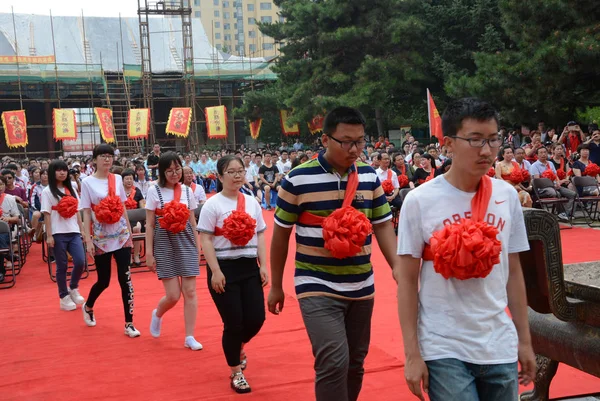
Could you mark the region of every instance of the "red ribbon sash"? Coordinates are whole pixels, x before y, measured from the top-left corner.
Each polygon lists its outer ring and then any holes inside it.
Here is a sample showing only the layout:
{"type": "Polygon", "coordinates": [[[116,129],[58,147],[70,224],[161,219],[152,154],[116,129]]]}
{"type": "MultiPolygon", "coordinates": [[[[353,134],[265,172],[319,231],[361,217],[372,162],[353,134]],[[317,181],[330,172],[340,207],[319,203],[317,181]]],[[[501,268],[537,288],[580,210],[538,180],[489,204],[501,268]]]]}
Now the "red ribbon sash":
{"type": "MultiPolygon", "coordinates": [[[[492,194],[492,183],[491,178],[487,176],[482,176],[479,187],[475,195],[471,201],[471,220],[476,221],[483,221],[487,212],[488,205],[492,194]]],[[[424,260],[434,260],[434,255],[429,244],[425,244],[423,251],[422,258],[424,260]]]]}
{"type": "MultiPolygon", "coordinates": [[[[350,206],[353,200],[359,183],[357,169],[355,165],[355,170],[349,174],[347,183],[346,190],[342,207],[350,206]]],[[[299,215],[298,222],[304,225],[321,226],[326,217],[315,215],[309,212],[305,211],[299,215]]],[[[389,170],[387,174],[392,174],[389,170]]]]}
{"type": "MultiPolygon", "coordinates": [[[[236,210],[240,212],[245,212],[245,199],[244,195],[240,192],[238,192],[236,210]]],[[[217,236],[223,236],[224,232],[222,228],[223,227],[215,227],[215,230],[214,235],[217,236]]]]}
{"type": "Polygon", "coordinates": [[[192,182],[190,186],[192,190],[192,191],[194,194],[197,186],[198,185],[194,182],[192,182]]]}
{"type": "MultiPolygon", "coordinates": [[[[116,182],[115,175],[109,172],[108,177],[108,196],[115,196],[116,194],[116,182]]],[[[95,213],[95,210],[97,206],[96,204],[92,204],[92,209],[95,213]]]]}

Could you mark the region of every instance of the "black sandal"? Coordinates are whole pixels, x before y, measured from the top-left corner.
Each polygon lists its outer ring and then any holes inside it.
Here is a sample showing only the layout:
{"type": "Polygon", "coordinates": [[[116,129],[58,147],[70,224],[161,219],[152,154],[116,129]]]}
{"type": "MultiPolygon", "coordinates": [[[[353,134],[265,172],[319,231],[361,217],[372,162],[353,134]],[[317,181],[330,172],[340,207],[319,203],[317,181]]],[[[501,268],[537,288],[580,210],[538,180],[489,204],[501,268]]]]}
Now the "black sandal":
{"type": "Polygon", "coordinates": [[[246,393],[250,393],[251,389],[242,372],[238,372],[236,373],[232,373],[230,377],[231,381],[231,388],[235,391],[240,394],[246,393]]]}

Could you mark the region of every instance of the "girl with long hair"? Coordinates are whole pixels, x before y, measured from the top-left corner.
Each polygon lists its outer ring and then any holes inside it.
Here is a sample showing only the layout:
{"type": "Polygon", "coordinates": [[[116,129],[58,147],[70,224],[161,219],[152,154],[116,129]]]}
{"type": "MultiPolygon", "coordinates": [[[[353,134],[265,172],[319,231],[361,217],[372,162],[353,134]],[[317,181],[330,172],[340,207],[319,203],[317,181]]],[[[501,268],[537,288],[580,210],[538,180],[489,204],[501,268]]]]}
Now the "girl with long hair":
{"type": "Polygon", "coordinates": [[[242,194],[240,190],[245,178],[244,164],[240,158],[232,155],[221,157],[217,164],[218,179],[222,184],[222,190],[207,200],[201,211],[198,226],[203,251],[209,267],[207,277],[209,290],[224,324],[222,344],[227,363],[231,371],[230,380],[232,389],[238,393],[249,393],[251,389],[242,371],[246,368],[247,362],[244,346],[260,331],[265,319],[265,313],[263,287],[268,284],[268,275],[266,267],[266,249],[264,235],[266,228],[260,205],[252,196],[242,194]]]}
{"type": "Polygon", "coordinates": [[[81,217],[79,213],[79,197],[72,185],[67,165],[63,160],[55,160],[50,163],[47,173],[48,185],[41,193],[41,211],[44,215],[48,249],[52,248],[56,266],[56,279],[60,301],[60,309],[66,311],[75,310],[77,305],[82,305],[85,301],[78,291],[78,284],[85,266],[85,253],[81,236],[83,229],[81,217]],[[74,265],[69,286],[67,288],[67,277],[68,255],[71,255],[74,265]]]}
{"type": "Polygon", "coordinates": [[[192,191],[188,186],[181,184],[183,171],[182,162],[174,151],[161,154],[158,164],[158,183],[149,188],[146,203],[146,263],[149,269],[156,272],[164,287],[165,293],[152,313],[150,329],[151,335],[156,338],[160,336],[163,315],[175,306],[183,294],[184,306],[185,335],[184,346],[192,350],[202,350],[202,345],[194,338],[197,310],[196,278],[199,274],[199,242],[193,228],[196,225],[194,211],[197,207],[197,202],[192,191]]]}
{"type": "Polygon", "coordinates": [[[98,279],[91,289],[87,301],[82,308],[84,321],[90,327],[97,325],[93,308],[97,299],[110,283],[112,257],[116,261],[118,277],[125,316],[125,323],[124,334],[132,338],[140,336],[140,332],[133,325],[134,294],[130,271],[130,261],[132,244],[131,229],[124,203],[126,196],[121,177],[110,172],[113,163],[114,153],[114,148],[106,143],[95,146],[93,153],[93,161],[96,167],[95,173],[82,181],[81,208],[84,212],[84,236],[88,254],[94,257],[98,279]]]}

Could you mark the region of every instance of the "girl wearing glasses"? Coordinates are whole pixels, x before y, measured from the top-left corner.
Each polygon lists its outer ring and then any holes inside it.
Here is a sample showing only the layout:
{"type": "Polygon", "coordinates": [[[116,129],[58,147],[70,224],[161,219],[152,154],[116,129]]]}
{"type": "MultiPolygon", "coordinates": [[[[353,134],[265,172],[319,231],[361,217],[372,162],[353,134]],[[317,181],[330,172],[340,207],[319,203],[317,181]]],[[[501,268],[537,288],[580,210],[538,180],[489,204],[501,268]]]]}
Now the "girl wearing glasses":
{"type": "Polygon", "coordinates": [[[130,268],[131,249],[133,245],[131,237],[131,229],[124,203],[126,196],[121,176],[110,173],[113,162],[114,148],[106,143],[95,146],[93,153],[93,161],[96,166],[96,172],[82,182],[80,206],[84,213],[84,237],[88,254],[94,257],[98,277],[96,282],[92,287],[86,302],[82,308],[84,322],[91,327],[97,325],[93,308],[97,299],[110,284],[111,272],[111,259],[115,258],[125,317],[125,328],[124,333],[131,338],[140,336],[140,332],[133,326],[133,310],[134,306],[133,285],[131,281],[130,268]]]}
{"type": "Polygon", "coordinates": [[[181,161],[175,152],[161,153],[158,164],[158,183],[149,188],[146,203],[146,262],[149,269],[156,272],[165,289],[165,295],[159,301],[157,308],[152,311],[150,334],[157,339],[160,335],[163,315],[177,304],[182,294],[184,301],[185,334],[184,347],[194,350],[202,350],[202,345],[194,338],[197,310],[196,278],[199,274],[199,244],[193,229],[196,223],[193,211],[198,205],[191,188],[182,184],[183,169],[181,161]]]}
{"type": "Polygon", "coordinates": [[[238,393],[249,393],[251,389],[243,374],[247,361],[244,347],[260,330],[265,319],[265,313],[263,287],[269,282],[266,267],[266,249],[264,235],[266,228],[259,203],[252,196],[241,194],[240,189],[245,179],[245,172],[243,162],[239,157],[228,155],[220,159],[217,164],[218,178],[222,184],[222,191],[206,201],[200,213],[198,228],[203,251],[209,267],[207,277],[209,290],[224,324],[222,343],[227,363],[231,370],[231,388],[238,393]]]}

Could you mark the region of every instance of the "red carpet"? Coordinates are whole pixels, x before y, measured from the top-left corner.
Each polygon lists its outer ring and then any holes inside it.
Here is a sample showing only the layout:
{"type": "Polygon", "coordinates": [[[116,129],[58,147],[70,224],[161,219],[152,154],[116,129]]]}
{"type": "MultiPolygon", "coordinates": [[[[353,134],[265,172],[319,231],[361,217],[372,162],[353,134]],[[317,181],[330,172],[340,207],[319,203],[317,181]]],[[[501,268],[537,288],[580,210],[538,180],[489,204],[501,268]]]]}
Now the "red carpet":
{"type": "MultiPolygon", "coordinates": [[[[238,396],[229,389],[228,371],[220,345],[221,321],[206,288],[205,271],[198,280],[199,311],[196,337],[206,348],[195,353],[183,348],[184,339],[182,302],[165,316],[161,339],[153,339],[148,332],[151,311],[163,293],[163,287],[152,273],[140,273],[132,275],[135,289],[135,322],[142,335],[139,339],[129,339],[123,335],[123,314],[117,280],[113,277],[111,287],[101,296],[95,307],[98,325],[92,329],[84,325],[80,311],[64,312],[59,310],[56,285],[49,279],[46,266],[41,260],[40,247],[34,246],[14,288],[0,291],[0,336],[2,343],[0,366],[4,374],[0,380],[0,400],[36,401],[101,400],[219,400],[280,400],[306,401],[314,399],[312,356],[293,290],[293,252],[289,256],[284,287],[288,295],[283,313],[279,316],[268,315],[264,328],[247,348],[249,362],[247,376],[254,390],[250,395],[238,396]]],[[[377,290],[371,347],[366,365],[367,371],[360,399],[369,401],[414,400],[404,383],[402,341],[396,311],[395,283],[379,249],[375,245],[373,259],[376,272],[377,290]]],[[[552,397],[600,391],[600,380],[562,365],[552,387],[552,397]]],[[[593,259],[594,248],[583,246],[584,236],[597,235],[593,240],[597,245],[600,231],[575,229],[563,231],[563,239],[568,246],[579,244],[571,253],[565,252],[565,260],[573,263],[575,257],[593,259]]],[[[86,296],[96,276],[93,272],[89,278],[81,281],[81,293],[86,296]]],[[[265,212],[268,225],[272,226],[272,212],[265,212]]]]}

